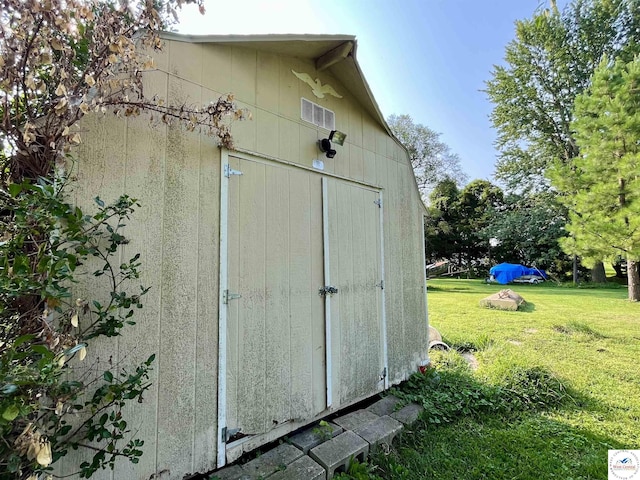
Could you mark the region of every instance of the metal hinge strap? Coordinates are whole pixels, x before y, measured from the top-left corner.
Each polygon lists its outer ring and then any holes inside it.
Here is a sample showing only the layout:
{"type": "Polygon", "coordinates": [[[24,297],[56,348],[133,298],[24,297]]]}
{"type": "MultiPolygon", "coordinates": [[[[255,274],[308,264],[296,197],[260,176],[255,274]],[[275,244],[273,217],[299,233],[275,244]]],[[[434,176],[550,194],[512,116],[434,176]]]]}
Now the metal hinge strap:
{"type": "Polygon", "coordinates": [[[227,427],[223,427],[221,431],[221,441],[222,443],[226,443],[235,435],[241,432],[241,428],[229,429],[227,427]]]}
{"type": "Polygon", "coordinates": [[[382,208],[382,199],[378,198],[380,199],[375,200],[374,203],[375,204],[380,208],[382,208]]]}
{"type": "Polygon", "coordinates": [[[230,166],[229,164],[225,164],[224,169],[224,176],[228,178],[233,175],[243,175],[243,172],[237,170],[233,170],[230,166]]]}
{"type": "Polygon", "coordinates": [[[380,289],[384,290],[384,280],[382,280],[377,284],[375,286],[380,288],[380,289]]]}

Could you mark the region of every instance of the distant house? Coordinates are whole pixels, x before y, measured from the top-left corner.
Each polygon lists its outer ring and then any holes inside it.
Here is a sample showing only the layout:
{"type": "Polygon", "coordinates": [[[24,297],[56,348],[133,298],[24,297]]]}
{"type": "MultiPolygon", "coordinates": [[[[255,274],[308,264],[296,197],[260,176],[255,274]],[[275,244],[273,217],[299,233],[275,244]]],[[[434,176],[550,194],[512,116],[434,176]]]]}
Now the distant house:
{"type": "Polygon", "coordinates": [[[144,402],[131,407],[129,427],[145,441],[143,457],[137,465],[121,462],[113,475],[119,479],[181,479],[186,473],[207,472],[321,417],[373,395],[401,381],[427,362],[428,330],[426,298],[423,223],[424,210],[406,151],[391,134],[356,61],[356,42],[353,36],[284,35],[195,37],[166,34],[166,49],[155,58],[157,70],[145,74],[146,89],[179,101],[205,102],[232,91],[239,104],[252,112],[254,120],[234,123],[235,151],[222,150],[207,136],[162,126],[151,128],[145,119],[87,118],[78,173],[77,203],[88,206],[95,195],[111,200],[126,192],[142,203],[124,232],[132,239],[124,254],[141,252],[144,272],[141,282],[152,287],[134,325],[113,343],[99,345],[89,354],[126,365],[156,353],[151,389],[144,402]],[[343,145],[331,141],[333,159],[318,147],[333,129],[347,134],[343,145]]]}

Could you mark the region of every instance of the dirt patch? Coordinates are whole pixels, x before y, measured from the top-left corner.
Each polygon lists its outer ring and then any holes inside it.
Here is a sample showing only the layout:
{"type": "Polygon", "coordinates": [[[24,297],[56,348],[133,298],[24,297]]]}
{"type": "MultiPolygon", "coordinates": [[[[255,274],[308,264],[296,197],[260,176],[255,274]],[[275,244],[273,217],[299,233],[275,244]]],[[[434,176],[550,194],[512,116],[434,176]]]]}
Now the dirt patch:
{"type": "Polygon", "coordinates": [[[572,333],[570,329],[569,330],[566,326],[560,325],[553,325],[552,328],[555,331],[559,333],[566,334],[568,334],[567,335],[572,333]]]}
{"type": "Polygon", "coordinates": [[[573,321],[563,325],[553,325],[552,328],[555,331],[567,335],[571,335],[578,334],[596,339],[601,339],[606,337],[600,333],[594,330],[589,326],[585,324],[580,322],[573,321]]]}

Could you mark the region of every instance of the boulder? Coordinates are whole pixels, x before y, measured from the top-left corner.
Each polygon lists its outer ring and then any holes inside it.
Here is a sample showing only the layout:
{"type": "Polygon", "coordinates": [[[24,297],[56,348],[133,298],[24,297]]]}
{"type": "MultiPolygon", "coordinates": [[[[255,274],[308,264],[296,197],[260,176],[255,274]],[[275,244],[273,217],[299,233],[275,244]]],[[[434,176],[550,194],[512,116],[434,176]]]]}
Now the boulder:
{"type": "Polygon", "coordinates": [[[522,305],[526,303],[523,297],[510,289],[504,289],[479,301],[481,307],[515,311],[522,305]]]}

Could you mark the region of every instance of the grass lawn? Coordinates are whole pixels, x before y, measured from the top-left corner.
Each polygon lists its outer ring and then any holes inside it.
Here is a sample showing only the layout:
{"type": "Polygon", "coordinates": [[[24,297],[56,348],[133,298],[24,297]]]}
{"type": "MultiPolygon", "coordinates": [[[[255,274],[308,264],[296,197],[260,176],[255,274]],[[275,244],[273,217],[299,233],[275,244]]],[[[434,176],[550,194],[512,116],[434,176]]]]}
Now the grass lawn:
{"type": "Polygon", "coordinates": [[[405,431],[390,451],[373,457],[370,478],[401,479],[607,479],[607,449],[640,449],[640,304],[628,303],[626,288],[599,289],[560,287],[553,284],[511,286],[528,301],[523,311],[511,312],[479,308],[478,300],[503,288],[498,285],[486,285],[480,280],[437,279],[428,282],[429,321],[442,334],[445,342],[460,351],[472,351],[480,364],[473,372],[456,352],[431,355],[437,371],[413,379],[403,390],[408,399],[422,401],[429,411],[423,421],[410,431],[405,431]]]}

